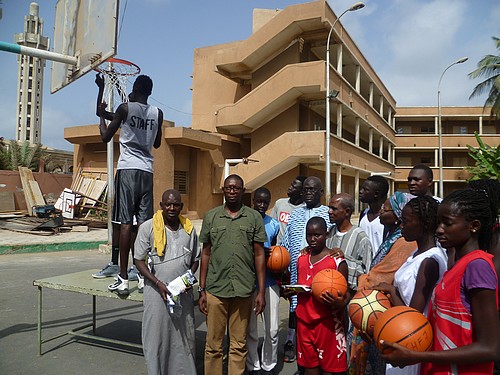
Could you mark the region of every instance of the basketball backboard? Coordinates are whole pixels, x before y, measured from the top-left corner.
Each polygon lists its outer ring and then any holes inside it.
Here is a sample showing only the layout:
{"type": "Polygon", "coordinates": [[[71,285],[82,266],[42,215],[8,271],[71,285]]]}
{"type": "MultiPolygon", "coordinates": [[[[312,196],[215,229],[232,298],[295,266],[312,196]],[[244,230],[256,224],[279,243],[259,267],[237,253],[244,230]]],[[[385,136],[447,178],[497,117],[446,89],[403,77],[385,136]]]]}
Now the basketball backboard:
{"type": "Polygon", "coordinates": [[[54,52],[77,57],[79,62],[76,66],[53,61],[52,66],[51,93],[55,92],[76,80],[106,60],[116,54],[117,44],[117,28],[119,0],[106,0],[102,1],[88,0],[57,0],[54,29],[54,52]]]}

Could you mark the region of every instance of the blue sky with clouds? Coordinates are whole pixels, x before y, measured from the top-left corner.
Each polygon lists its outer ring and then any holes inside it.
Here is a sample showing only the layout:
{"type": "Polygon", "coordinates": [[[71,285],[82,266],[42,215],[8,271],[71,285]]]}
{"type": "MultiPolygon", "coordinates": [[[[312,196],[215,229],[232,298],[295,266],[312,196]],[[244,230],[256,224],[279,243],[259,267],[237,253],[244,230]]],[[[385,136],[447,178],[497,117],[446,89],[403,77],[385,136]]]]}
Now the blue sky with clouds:
{"type": "MultiPolygon", "coordinates": [[[[413,105],[435,106],[437,102],[437,84],[442,71],[451,63],[464,56],[468,56],[470,61],[454,67],[448,71],[441,85],[442,105],[483,105],[484,97],[470,101],[468,97],[477,81],[470,80],[466,74],[474,69],[478,60],[487,54],[497,52],[490,36],[500,36],[500,2],[495,0],[366,0],[364,9],[343,16],[341,21],[400,106],[413,105]]],[[[252,32],[252,9],[257,8],[279,9],[305,1],[281,0],[120,0],[120,32],[117,57],[132,61],[141,67],[142,73],[150,75],[155,80],[151,103],[161,107],[166,118],[181,126],[191,126],[191,77],[194,48],[246,39],[252,32]]],[[[46,65],[43,104],[42,143],[52,147],[72,150],[72,145],[63,139],[63,128],[96,123],[94,74],[90,73],[55,94],[50,94],[51,62],[46,65]]],[[[11,140],[15,133],[15,107],[17,84],[17,55],[0,51],[0,135],[11,140]]],[[[29,0],[2,0],[3,17],[0,21],[0,41],[13,42],[15,33],[23,32],[24,15],[29,14],[29,0]]],[[[56,0],[39,0],[40,14],[44,21],[44,35],[52,39],[56,0]]],[[[330,5],[338,15],[355,1],[331,0],[330,5]]]]}

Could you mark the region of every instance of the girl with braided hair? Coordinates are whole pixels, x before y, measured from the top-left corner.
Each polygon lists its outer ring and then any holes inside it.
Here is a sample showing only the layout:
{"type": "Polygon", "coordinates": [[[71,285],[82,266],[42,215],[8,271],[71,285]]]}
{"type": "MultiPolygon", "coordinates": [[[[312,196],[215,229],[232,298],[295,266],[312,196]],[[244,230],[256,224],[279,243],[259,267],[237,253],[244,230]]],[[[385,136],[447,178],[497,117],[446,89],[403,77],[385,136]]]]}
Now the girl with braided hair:
{"type": "MultiPolygon", "coordinates": [[[[407,242],[416,241],[417,247],[399,269],[395,272],[393,284],[385,283],[378,284],[374,288],[388,294],[393,306],[410,306],[427,315],[428,305],[432,291],[447,269],[447,257],[444,249],[436,246],[435,233],[438,224],[437,215],[439,203],[429,195],[425,195],[414,198],[407,203],[402,212],[402,235],[407,242]]],[[[407,375],[417,375],[421,372],[419,363],[402,369],[387,364],[386,375],[402,374],[407,375]]]]}
{"type": "Polygon", "coordinates": [[[412,351],[395,343],[381,342],[382,346],[394,349],[391,353],[382,356],[385,360],[396,366],[404,366],[424,362],[421,373],[438,375],[445,374],[493,374],[493,361],[499,357],[499,322],[497,316],[498,301],[497,290],[497,277],[492,260],[493,256],[487,253],[490,249],[492,229],[496,219],[498,209],[485,191],[467,190],[460,190],[452,193],[444,199],[438,210],[438,218],[439,224],[436,231],[437,238],[444,248],[455,248],[455,265],[445,273],[442,279],[434,289],[429,310],[429,319],[434,331],[434,339],[432,352],[420,352],[412,351]]]}

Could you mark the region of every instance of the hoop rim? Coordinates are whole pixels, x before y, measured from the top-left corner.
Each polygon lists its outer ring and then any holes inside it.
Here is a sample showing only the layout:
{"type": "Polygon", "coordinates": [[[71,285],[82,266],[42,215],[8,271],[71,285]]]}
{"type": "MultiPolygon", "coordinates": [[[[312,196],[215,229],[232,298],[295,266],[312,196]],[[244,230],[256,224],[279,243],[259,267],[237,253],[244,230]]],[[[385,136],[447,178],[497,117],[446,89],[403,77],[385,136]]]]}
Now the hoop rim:
{"type": "Polygon", "coordinates": [[[99,65],[94,68],[93,70],[103,74],[110,74],[112,73],[116,75],[127,76],[133,76],[138,75],[141,71],[140,67],[134,63],[131,62],[123,59],[115,58],[111,57],[99,65]],[[111,71],[108,69],[104,69],[102,66],[106,63],[110,63],[119,64],[127,66],[131,68],[131,72],[123,72],[111,71]]]}

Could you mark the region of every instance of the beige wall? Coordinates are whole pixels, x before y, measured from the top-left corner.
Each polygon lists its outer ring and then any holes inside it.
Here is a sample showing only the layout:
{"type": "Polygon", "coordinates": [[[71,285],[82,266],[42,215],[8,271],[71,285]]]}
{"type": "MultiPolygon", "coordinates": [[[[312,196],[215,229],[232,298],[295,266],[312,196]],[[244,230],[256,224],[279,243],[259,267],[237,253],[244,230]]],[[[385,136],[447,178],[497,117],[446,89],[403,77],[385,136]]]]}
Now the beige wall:
{"type": "MultiPolygon", "coordinates": [[[[72,183],[73,176],[70,174],[57,174],[33,172],[33,177],[38,184],[43,196],[47,202],[47,199],[55,201],[60,195],[64,188],[70,188],[72,183]]],[[[21,181],[18,171],[0,170],[0,179],[1,183],[0,192],[12,192],[14,195],[15,210],[27,210],[27,208],[21,181]]]]}

